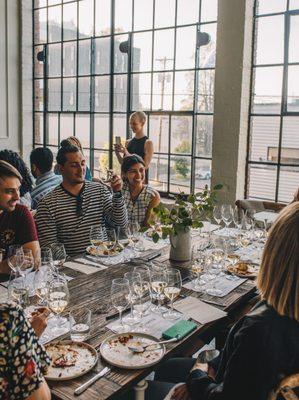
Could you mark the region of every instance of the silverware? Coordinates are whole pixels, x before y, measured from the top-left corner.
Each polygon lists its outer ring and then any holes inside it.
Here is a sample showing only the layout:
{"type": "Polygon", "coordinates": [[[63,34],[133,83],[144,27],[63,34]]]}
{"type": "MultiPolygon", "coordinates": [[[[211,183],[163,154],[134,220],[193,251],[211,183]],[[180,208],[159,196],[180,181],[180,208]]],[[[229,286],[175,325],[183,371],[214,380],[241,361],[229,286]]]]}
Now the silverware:
{"type": "Polygon", "coordinates": [[[130,350],[134,353],[143,353],[147,348],[152,347],[158,345],[165,344],[178,341],[178,338],[176,337],[171,339],[157,342],[146,345],[130,346],[128,346],[129,350],[130,350]]]}
{"type": "Polygon", "coordinates": [[[86,382],[82,385],[75,389],[74,394],[77,395],[81,394],[83,392],[95,382],[100,378],[109,373],[111,369],[107,367],[105,367],[97,374],[92,378],[86,382]]]}

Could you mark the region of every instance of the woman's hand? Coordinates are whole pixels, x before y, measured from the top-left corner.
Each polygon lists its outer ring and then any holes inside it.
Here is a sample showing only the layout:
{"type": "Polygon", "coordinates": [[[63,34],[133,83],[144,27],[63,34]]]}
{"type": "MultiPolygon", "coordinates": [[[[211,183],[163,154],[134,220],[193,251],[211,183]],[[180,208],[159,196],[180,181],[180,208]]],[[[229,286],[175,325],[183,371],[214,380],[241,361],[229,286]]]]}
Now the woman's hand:
{"type": "Polygon", "coordinates": [[[114,144],[114,149],[116,153],[120,153],[125,154],[126,149],[125,148],[122,144],[114,144]]]}
{"type": "Polygon", "coordinates": [[[39,308],[37,311],[33,312],[30,321],[31,325],[35,332],[38,338],[39,337],[40,337],[44,331],[47,325],[47,318],[50,312],[47,308],[39,308]]]}
{"type": "Polygon", "coordinates": [[[185,384],[183,384],[181,385],[175,389],[173,394],[171,398],[171,400],[189,400],[190,398],[187,388],[187,385],[185,384]]]}
{"type": "Polygon", "coordinates": [[[117,175],[113,175],[110,183],[111,187],[114,193],[115,192],[120,192],[122,188],[122,182],[121,178],[117,175]]]}

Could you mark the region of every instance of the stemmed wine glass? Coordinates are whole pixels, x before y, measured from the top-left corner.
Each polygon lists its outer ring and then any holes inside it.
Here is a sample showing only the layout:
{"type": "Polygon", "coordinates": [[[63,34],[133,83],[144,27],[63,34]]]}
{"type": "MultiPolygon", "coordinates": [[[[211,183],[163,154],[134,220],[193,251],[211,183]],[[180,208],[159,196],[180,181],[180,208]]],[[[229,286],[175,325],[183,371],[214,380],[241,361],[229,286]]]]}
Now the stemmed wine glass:
{"type": "Polygon", "coordinates": [[[232,213],[233,221],[234,223],[236,228],[240,231],[242,228],[244,215],[244,211],[236,206],[232,209],[232,213]]]}
{"type": "Polygon", "coordinates": [[[12,271],[19,271],[24,261],[24,254],[23,249],[21,245],[10,245],[8,249],[7,258],[8,264],[12,271]]]}
{"type": "Polygon", "coordinates": [[[110,251],[116,247],[117,239],[117,237],[116,230],[111,228],[112,229],[106,229],[106,240],[104,240],[103,244],[105,245],[108,250],[108,257],[107,261],[104,262],[108,264],[110,264],[111,263],[110,258],[110,251]]]}
{"type": "Polygon", "coordinates": [[[91,226],[90,230],[90,234],[89,236],[91,244],[96,248],[102,245],[104,240],[104,232],[102,227],[100,226],[91,226]]]}
{"type": "Polygon", "coordinates": [[[126,308],[128,306],[130,293],[129,281],[124,278],[117,278],[113,279],[111,289],[111,301],[112,305],[116,308],[119,313],[119,322],[117,322],[110,328],[117,333],[122,333],[128,330],[130,326],[123,324],[122,313],[126,308]]]}
{"type": "Polygon", "coordinates": [[[151,289],[154,294],[157,298],[158,304],[157,308],[153,308],[152,311],[157,313],[161,313],[165,311],[166,311],[166,307],[162,307],[162,301],[165,297],[164,292],[164,290],[167,285],[167,279],[166,270],[152,270],[151,273],[151,289]]]}
{"type": "Polygon", "coordinates": [[[166,271],[166,273],[167,285],[164,290],[164,293],[166,297],[170,300],[171,304],[171,308],[165,313],[163,315],[164,318],[173,320],[181,317],[181,314],[175,311],[174,312],[173,304],[174,300],[179,296],[181,289],[182,285],[182,281],[180,271],[177,269],[170,269],[166,271]]]}
{"type": "Polygon", "coordinates": [[[19,271],[12,271],[10,275],[10,278],[8,286],[8,299],[15,302],[24,308],[27,306],[28,302],[28,288],[26,284],[25,277],[21,275],[19,271]]]}
{"type": "Polygon", "coordinates": [[[57,269],[62,268],[67,256],[66,254],[66,250],[65,249],[64,244],[60,243],[54,243],[50,245],[50,248],[52,252],[53,262],[55,268],[57,269]]]}
{"type": "Polygon", "coordinates": [[[123,318],[123,320],[126,324],[130,325],[134,325],[140,321],[140,319],[135,316],[133,312],[133,307],[137,299],[137,297],[136,293],[134,289],[134,285],[141,282],[141,277],[139,273],[134,271],[132,272],[127,272],[124,274],[124,278],[128,280],[129,284],[130,291],[128,300],[130,305],[130,314],[127,316],[123,318]]]}
{"type": "Polygon", "coordinates": [[[222,218],[222,216],[221,205],[215,205],[213,211],[213,217],[217,224],[218,225],[220,225],[222,218]]]}
{"type": "Polygon", "coordinates": [[[139,251],[143,251],[144,249],[144,247],[142,241],[142,234],[140,231],[140,224],[137,222],[132,222],[129,224],[132,236],[132,240],[134,245],[134,248],[139,251]]]}
{"type": "Polygon", "coordinates": [[[143,319],[151,305],[151,298],[150,283],[147,281],[142,280],[138,281],[133,282],[133,289],[137,296],[137,300],[135,305],[134,307],[137,312],[140,316],[141,320],[141,323],[138,328],[138,331],[144,332],[145,330],[143,323],[143,319]]]}
{"type": "Polygon", "coordinates": [[[55,276],[48,282],[47,297],[47,302],[50,309],[56,316],[56,323],[53,324],[53,318],[52,321],[51,328],[56,334],[63,333],[65,329],[65,325],[67,321],[66,318],[61,317],[61,313],[64,311],[68,304],[69,300],[69,293],[67,281],[60,276],[55,276]]]}
{"type": "Polygon", "coordinates": [[[221,208],[222,214],[222,218],[226,226],[225,230],[227,234],[228,228],[228,227],[232,221],[232,210],[231,205],[227,204],[223,204],[225,205],[222,205],[222,210],[221,208]]]}

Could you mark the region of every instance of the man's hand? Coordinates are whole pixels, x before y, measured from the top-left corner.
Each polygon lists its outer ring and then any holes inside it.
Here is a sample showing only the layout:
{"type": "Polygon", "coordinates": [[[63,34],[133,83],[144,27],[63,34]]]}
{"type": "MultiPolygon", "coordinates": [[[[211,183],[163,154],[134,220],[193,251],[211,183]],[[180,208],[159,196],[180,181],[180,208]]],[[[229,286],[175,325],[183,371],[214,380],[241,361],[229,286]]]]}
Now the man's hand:
{"type": "Polygon", "coordinates": [[[113,192],[117,192],[121,191],[123,183],[122,182],[121,178],[117,175],[113,175],[110,183],[111,185],[111,189],[112,187],[113,192]]]}
{"type": "Polygon", "coordinates": [[[171,400],[189,400],[190,398],[187,388],[187,385],[185,384],[180,385],[182,386],[177,387],[174,391],[173,396],[172,394],[171,400]]]}
{"type": "Polygon", "coordinates": [[[40,308],[36,310],[36,311],[32,313],[32,316],[30,320],[31,325],[35,332],[38,338],[39,337],[40,337],[44,331],[47,325],[47,318],[50,312],[47,308],[40,308]]]}

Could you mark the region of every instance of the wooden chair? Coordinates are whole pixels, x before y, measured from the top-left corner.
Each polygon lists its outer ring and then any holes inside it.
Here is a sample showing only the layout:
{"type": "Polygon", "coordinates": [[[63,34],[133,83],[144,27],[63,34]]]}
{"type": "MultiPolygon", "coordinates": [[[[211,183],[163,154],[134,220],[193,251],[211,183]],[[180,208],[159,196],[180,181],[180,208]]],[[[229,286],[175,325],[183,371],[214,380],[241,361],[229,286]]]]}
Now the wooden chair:
{"type": "Polygon", "coordinates": [[[277,387],[276,389],[271,392],[269,397],[268,400],[299,400],[299,373],[297,373],[283,379],[277,387]]]}

